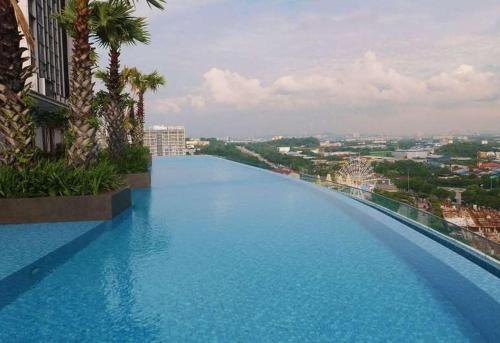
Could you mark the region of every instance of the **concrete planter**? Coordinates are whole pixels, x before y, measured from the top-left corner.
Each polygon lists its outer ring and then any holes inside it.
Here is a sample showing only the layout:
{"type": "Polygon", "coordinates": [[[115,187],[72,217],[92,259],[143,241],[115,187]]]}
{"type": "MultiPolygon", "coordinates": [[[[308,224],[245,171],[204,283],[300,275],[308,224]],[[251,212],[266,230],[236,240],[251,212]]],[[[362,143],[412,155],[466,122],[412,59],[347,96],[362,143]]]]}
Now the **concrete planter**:
{"type": "Polygon", "coordinates": [[[124,175],[126,184],[131,188],[133,189],[138,188],[150,188],[151,184],[151,174],[149,170],[148,172],[142,173],[138,173],[126,174],[124,175]]]}
{"type": "Polygon", "coordinates": [[[108,220],[119,214],[131,206],[131,192],[130,188],[124,188],[119,190],[99,195],[42,197],[36,198],[22,198],[0,199],[0,224],[16,224],[25,223],[48,222],[80,221],[91,220],[108,220]]]}

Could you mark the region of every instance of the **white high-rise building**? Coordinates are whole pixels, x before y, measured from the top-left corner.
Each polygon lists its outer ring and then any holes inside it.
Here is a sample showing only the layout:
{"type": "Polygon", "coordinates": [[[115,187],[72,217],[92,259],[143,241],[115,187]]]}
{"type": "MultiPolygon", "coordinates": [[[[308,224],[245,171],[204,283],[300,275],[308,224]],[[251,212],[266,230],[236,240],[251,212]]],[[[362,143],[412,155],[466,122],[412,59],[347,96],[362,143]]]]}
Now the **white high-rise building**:
{"type": "Polygon", "coordinates": [[[185,128],[182,126],[153,126],[153,127],[146,129],[144,133],[144,145],[149,147],[152,156],[171,156],[184,155],[186,154],[185,133],[185,128]]]}

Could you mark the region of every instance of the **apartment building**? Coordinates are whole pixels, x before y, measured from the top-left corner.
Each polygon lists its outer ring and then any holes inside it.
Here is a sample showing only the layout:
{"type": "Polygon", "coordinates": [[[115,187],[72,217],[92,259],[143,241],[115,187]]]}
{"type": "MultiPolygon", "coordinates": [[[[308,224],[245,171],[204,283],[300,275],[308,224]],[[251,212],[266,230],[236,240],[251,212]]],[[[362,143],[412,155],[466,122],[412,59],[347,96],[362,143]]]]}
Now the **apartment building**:
{"type": "Polygon", "coordinates": [[[169,156],[186,155],[185,128],[182,126],[153,126],[153,127],[146,129],[144,133],[144,145],[149,147],[152,156],[169,156]]]}
{"type": "MultiPolygon", "coordinates": [[[[19,5],[28,21],[35,43],[34,50],[29,51],[30,62],[35,68],[35,72],[28,81],[31,85],[31,95],[36,101],[35,115],[42,117],[48,113],[57,111],[66,108],[69,95],[69,76],[70,40],[67,34],[57,22],[54,15],[64,8],[66,0],[20,0],[19,5]]],[[[36,145],[46,151],[53,151],[63,138],[62,129],[38,127],[36,133],[36,145]]],[[[24,40],[22,44],[27,45],[24,40]]]]}

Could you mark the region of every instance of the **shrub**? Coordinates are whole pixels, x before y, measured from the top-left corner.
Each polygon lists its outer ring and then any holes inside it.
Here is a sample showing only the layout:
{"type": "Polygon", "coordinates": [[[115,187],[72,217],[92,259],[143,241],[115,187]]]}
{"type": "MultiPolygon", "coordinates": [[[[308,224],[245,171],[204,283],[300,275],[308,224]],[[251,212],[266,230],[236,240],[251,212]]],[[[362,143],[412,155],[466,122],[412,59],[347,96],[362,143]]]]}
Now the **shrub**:
{"type": "Polygon", "coordinates": [[[150,160],[150,155],[149,148],[141,146],[128,146],[123,149],[121,158],[117,160],[111,160],[107,151],[102,154],[101,159],[105,160],[114,165],[118,173],[122,174],[135,173],[140,173],[147,172],[149,168],[150,160]]]}
{"type": "Polygon", "coordinates": [[[123,181],[113,165],[106,161],[102,161],[88,168],[76,168],[68,167],[63,160],[56,161],[42,160],[35,165],[20,171],[7,166],[0,167],[0,198],[27,197],[59,196],[82,195],[93,195],[117,189],[123,185],[123,181]]]}

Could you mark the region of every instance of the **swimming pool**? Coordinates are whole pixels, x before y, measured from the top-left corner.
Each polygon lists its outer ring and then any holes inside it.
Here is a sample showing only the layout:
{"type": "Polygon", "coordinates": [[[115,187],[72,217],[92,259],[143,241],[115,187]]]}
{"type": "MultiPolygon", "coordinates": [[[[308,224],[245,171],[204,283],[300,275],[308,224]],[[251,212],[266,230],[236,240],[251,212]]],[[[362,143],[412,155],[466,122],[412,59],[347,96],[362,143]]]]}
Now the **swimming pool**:
{"type": "Polygon", "coordinates": [[[85,244],[77,245],[71,255],[65,252],[64,263],[54,264],[44,277],[4,304],[0,311],[0,341],[106,341],[129,342],[153,341],[222,342],[317,342],[350,341],[399,342],[430,341],[435,342],[500,341],[500,280],[476,265],[388,216],[335,192],[265,171],[211,157],[177,157],[154,160],[152,190],[136,190],[133,194],[134,207],[110,223],[100,224],[101,231],[85,244]]]}

